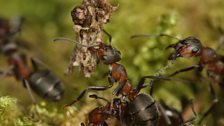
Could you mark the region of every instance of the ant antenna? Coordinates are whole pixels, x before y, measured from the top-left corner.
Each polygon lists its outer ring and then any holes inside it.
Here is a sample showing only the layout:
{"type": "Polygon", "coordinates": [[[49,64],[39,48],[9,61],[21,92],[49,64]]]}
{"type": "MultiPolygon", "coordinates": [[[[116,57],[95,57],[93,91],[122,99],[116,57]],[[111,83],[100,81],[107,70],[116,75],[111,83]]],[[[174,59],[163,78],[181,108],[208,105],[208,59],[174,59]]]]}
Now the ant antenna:
{"type": "Polygon", "coordinates": [[[104,29],[102,31],[108,36],[110,45],[111,45],[112,40],[112,36],[104,29]]]}
{"type": "Polygon", "coordinates": [[[111,102],[106,99],[102,97],[97,96],[96,94],[89,95],[90,98],[100,99],[106,101],[109,105],[110,103],[111,102]]]}
{"type": "Polygon", "coordinates": [[[54,42],[63,41],[75,43],[77,45],[89,48],[91,47],[100,46],[98,45],[84,45],[74,40],[67,38],[59,37],[61,38],[57,38],[53,40],[54,42]]]}
{"type": "Polygon", "coordinates": [[[174,36],[166,34],[160,33],[162,34],[139,34],[133,35],[129,38],[145,37],[152,37],[156,36],[163,37],[165,36],[166,37],[172,38],[178,40],[178,41],[182,40],[174,36]]]}

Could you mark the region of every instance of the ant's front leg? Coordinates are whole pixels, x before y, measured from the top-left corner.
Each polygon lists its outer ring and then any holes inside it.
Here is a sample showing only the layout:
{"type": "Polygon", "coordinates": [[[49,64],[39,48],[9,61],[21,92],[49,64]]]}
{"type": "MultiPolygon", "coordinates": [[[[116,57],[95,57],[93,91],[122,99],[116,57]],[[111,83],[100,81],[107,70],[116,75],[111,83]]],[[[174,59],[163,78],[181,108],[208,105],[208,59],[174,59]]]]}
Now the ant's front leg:
{"type": "Polygon", "coordinates": [[[194,66],[187,67],[174,72],[175,73],[173,73],[167,76],[170,77],[175,76],[177,74],[188,71],[198,68],[200,68],[200,65],[192,65],[194,66]]]}
{"type": "Polygon", "coordinates": [[[85,94],[86,92],[90,90],[95,91],[103,91],[108,89],[112,87],[112,86],[110,83],[109,85],[103,86],[90,86],[88,87],[84,90],[82,92],[75,100],[70,103],[65,105],[64,107],[67,107],[72,105],[77,102],[81,100],[81,99],[85,94]]]}

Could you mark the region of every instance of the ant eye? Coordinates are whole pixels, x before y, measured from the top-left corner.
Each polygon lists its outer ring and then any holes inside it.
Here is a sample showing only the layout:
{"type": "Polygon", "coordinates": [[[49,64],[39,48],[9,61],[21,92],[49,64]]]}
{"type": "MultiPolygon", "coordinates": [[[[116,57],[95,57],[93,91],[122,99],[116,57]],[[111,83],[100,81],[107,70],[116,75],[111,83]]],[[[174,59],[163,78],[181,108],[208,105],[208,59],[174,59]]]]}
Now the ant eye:
{"type": "Polygon", "coordinates": [[[102,58],[103,60],[107,60],[108,58],[105,54],[102,58]]]}
{"type": "Polygon", "coordinates": [[[192,53],[197,53],[199,50],[200,49],[196,47],[192,49],[192,53]]]}

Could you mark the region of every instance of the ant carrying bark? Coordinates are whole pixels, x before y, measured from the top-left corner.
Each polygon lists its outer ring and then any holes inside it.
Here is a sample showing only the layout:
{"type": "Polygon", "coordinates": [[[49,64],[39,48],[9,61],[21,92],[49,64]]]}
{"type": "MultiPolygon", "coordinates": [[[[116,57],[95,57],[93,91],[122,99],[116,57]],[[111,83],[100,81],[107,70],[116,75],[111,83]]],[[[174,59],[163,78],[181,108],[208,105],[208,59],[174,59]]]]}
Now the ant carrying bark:
{"type": "Polygon", "coordinates": [[[223,82],[224,78],[224,64],[221,56],[218,55],[215,50],[209,47],[206,47],[202,45],[200,40],[193,36],[190,36],[186,38],[182,39],[169,35],[165,34],[140,34],[138,35],[133,35],[132,38],[139,37],[144,37],[159,36],[163,36],[171,38],[178,40],[175,44],[172,44],[168,45],[166,49],[170,48],[174,48],[175,52],[170,55],[168,59],[171,60],[175,60],[180,57],[188,58],[192,57],[196,57],[200,58],[198,64],[187,67],[188,68],[181,69],[169,75],[169,77],[173,76],[179,73],[188,71],[193,69],[197,69],[199,72],[203,70],[203,68],[206,68],[206,70],[209,82],[208,84],[209,90],[212,96],[213,100],[211,105],[202,117],[199,123],[209,114],[218,102],[218,99],[212,85],[213,82],[218,83],[222,88],[224,84],[223,82]]]}
{"type": "MultiPolygon", "coordinates": [[[[20,52],[15,37],[15,33],[7,32],[1,32],[4,33],[8,33],[3,35],[5,36],[0,37],[0,50],[3,55],[8,58],[8,65],[9,65],[8,69],[4,71],[2,69],[0,72],[0,76],[2,77],[9,76],[13,76],[18,80],[22,81],[25,87],[27,88],[33,102],[36,103],[36,101],[31,92],[31,89],[38,95],[43,98],[49,100],[53,101],[57,101],[61,99],[63,95],[64,91],[64,87],[59,78],[54,75],[52,71],[49,70],[47,66],[38,59],[36,58],[32,58],[30,59],[32,64],[34,68],[33,70],[28,67],[26,58],[26,54],[20,52]],[[42,67],[45,69],[40,69],[42,67]]],[[[0,23],[0,31],[11,31],[11,29],[18,29],[20,28],[20,23],[18,23],[19,25],[15,25],[10,24],[6,27],[4,23],[0,23]],[[5,29],[5,28],[9,28],[10,29],[5,29]]]]}
{"type": "MultiPolygon", "coordinates": [[[[101,41],[96,42],[96,44],[92,45],[84,45],[74,40],[69,39],[65,38],[60,38],[54,39],[55,42],[62,41],[66,41],[74,43],[78,46],[80,47],[87,48],[91,53],[92,54],[96,57],[98,63],[101,62],[106,65],[109,65],[113,63],[117,62],[121,60],[121,55],[120,51],[119,51],[111,45],[112,38],[109,33],[108,33],[104,30],[103,30],[106,35],[108,35],[110,44],[107,44],[101,41]]],[[[77,62],[73,61],[69,66],[67,71],[71,71],[73,67],[78,65],[77,62]]],[[[71,58],[73,59],[76,57],[71,58]]]]}

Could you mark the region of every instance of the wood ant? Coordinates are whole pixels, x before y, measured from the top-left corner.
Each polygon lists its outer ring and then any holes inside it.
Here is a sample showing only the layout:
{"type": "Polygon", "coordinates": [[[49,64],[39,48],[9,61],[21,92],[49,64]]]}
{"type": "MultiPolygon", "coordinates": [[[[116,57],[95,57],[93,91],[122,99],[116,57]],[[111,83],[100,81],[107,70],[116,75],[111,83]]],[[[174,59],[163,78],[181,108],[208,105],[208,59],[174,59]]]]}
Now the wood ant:
{"type": "Polygon", "coordinates": [[[175,60],[179,57],[189,58],[192,57],[198,57],[199,61],[197,65],[193,65],[186,68],[181,69],[169,75],[169,77],[173,76],[179,73],[188,71],[193,69],[197,69],[198,71],[202,71],[204,67],[206,69],[209,82],[208,84],[209,90],[211,93],[213,100],[211,105],[202,117],[200,122],[199,123],[211,112],[214,107],[218,102],[218,99],[212,85],[212,81],[217,83],[222,87],[224,84],[223,82],[224,78],[224,64],[222,58],[217,54],[215,50],[209,47],[206,47],[202,45],[200,40],[193,36],[190,36],[186,38],[182,39],[169,35],[165,34],[141,34],[137,35],[133,35],[132,38],[138,37],[163,36],[171,38],[178,40],[177,43],[168,45],[167,48],[174,48],[175,52],[170,55],[168,59],[171,60],[175,60]]]}
{"type": "MultiPolygon", "coordinates": [[[[114,98],[111,103],[110,101],[105,99],[106,98],[99,97],[95,95],[90,95],[91,98],[100,99],[101,99],[107,102],[106,106],[101,106],[94,109],[90,112],[88,118],[88,122],[89,126],[107,126],[106,121],[109,118],[116,118],[121,121],[122,125],[133,126],[172,126],[178,126],[182,124],[186,124],[192,120],[186,121],[184,122],[182,118],[178,112],[165,106],[165,107],[160,105],[162,104],[156,102],[151,96],[141,93],[139,94],[140,89],[145,87],[144,82],[146,78],[160,79],[169,80],[168,78],[156,77],[146,76],[148,77],[144,77],[140,80],[139,84],[136,89],[132,89],[129,94],[128,101],[123,98],[114,98]],[[164,123],[159,123],[160,121],[164,123]]],[[[86,90],[72,103],[69,106],[80,100],[86,90]]],[[[95,88],[90,88],[90,87],[87,89],[96,90],[96,86],[95,88]]],[[[98,88],[99,90],[103,88],[98,88]]],[[[84,124],[81,125],[84,126],[84,124]]]]}
{"type": "MultiPolygon", "coordinates": [[[[60,41],[66,41],[75,43],[78,47],[79,46],[87,48],[91,53],[95,55],[98,61],[99,64],[100,60],[103,64],[108,65],[112,64],[113,63],[117,62],[121,60],[121,55],[120,51],[115,48],[111,46],[111,42],[112,38],[109,33],[108,33],[104,30],[103,30],[106,35],[108,35],[110,44],[104,44],[106,43],[99,41],[101,42],[98,42],[94,45],[83,45],[80,43],[76,41],[70,39],[64,38],[60,38],[54,39],[55,42],[60,41]]],[[[76,61],[72,61],[69,65],[68,70],[66,71],[71,71],[75,65],[76,67],[77,65],[76,61]]],[[[74,57],[71,58],[74,59],[74,57]]]]}
{"type": "MultiPolygon", "coordinates": [[[[116,118],[120,121],[122,125],[133,126],[139,126],[137,125],[146,126],[156,126],[159,114],[157,106],[155,102],[152,98],[147,95],[143,94],[139,94],[134,101],[130,102],[121,100],[120,98],[113,98],[112,103],[108,100],[104,98],[100,97],[96,95],[90,95],[91,98],[100,99],[101,99],[107,102],[107,104],[103,106],[98,107],[92,110],[88,115],[88,126],[107,126],[106,120],[109,118],[116,118]]],[[[84,126],[84,124],[81,125],[84,126]]]]}
{"type": "MultiPolygon", "coordinates": [[[[128,116],[127,109],[127,102],[121,101],[121,99],[119,98],[115,98],[111,101],[114,103],[111,103],[110,101],[102,97],[97,96],[97,95],[94,94],[89,96],[91,98],[100,99],[106,102],[106,104],[102,106],[98,107],[97,107],[90,112],[89,111],[88,118],[88,126],[107,126],[106,120],[109,118],[118,118],[116,119],[121,120],[122,123],[125,124],[127,123],[128,116]],[[111,105],[112,104],[112,107],[111,105]],[[127,118],[124,118],[125,117],[127,118]]],[[[84,123],[82,123],[82,126],[84,126],[84,123]]]]}
{"type": "MultiPolygon", "coordinates": [[[[0,74],[2,77],[9,76],[13,76],[18,80],[22,81],[24,85],[28,90],[30,96],[34,103],[36,102],[36,101],[31,92],[31,89],[38,95],[43,98],[49,100],[53,101],[57,101],[61,99],[63,95],[64,91],[64,89],[63,85],[58,77],[57,77],[49,70],[47,66],[38,59],[36,58],[32,58],[30,59],[32,64],[34,68],[33,70],[29,68],[27,64],[26,56],[25,54],[18,51],[18,46],[14,37],[15,36],[4,36],[0,38],[0,49],[1,53],[7,57],[9,66],[7,70],[3,71],[1,69],[0,74]],[[40,69],[42,67],[45,69],[40,69]]],[[[1,30],[5,27],[0,27],[1,30]]],[[[12,27],[16,27],[14,26],[10,26],[10,28],[12,27]]],[[[20,24],[19,26],[15,26],[19,28],[20,24]]]]}
{"type": "Polygon", "coordinates": [[[131,122],[128,124],[133,125],[139,125],[146,126],[150,124],[154,126],[157,124],[158,116],[158,107],[153,98],[145,94],[139,93],[141,89],[147,86],[145,83],[145,79],[150,78],[157,79],[170,80],[170,78],[163,77],[149,76],[145,76],[140,79],[138,86],[134,89],[127,76],[126,70],[125,69],[123,65],[117,63],[113,63],[110,70],[108,79],[109,83],[109,85],[103,86],[90,86],[83,91],[77,98],[69,104],[68,104],[64,107],[70,106],[80,100],[88,90],[100,91],[110,89],[113,85],[113,83],[118,82],[119,84],[115,90],[114,89],[113,95],[122,95],[121,100],[123,101],[127,97],[129,102],[128,105],[128,113],[129,113],[131,117],[131,122]]]}

